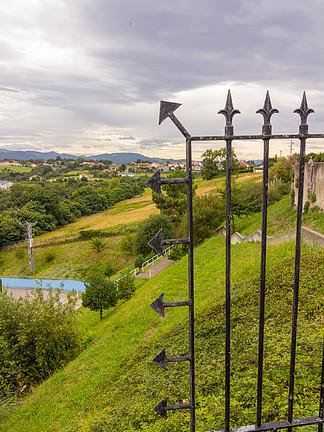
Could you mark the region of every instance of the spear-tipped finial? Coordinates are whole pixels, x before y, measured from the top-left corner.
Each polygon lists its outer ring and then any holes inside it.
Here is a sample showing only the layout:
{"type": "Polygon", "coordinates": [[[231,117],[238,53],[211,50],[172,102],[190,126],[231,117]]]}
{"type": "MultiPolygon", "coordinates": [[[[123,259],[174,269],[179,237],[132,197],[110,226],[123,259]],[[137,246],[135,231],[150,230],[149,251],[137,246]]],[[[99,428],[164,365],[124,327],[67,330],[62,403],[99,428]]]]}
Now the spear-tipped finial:
{"type": "Polygon", "coordinates": [[[227,98],[225,107],[224,109],[219,111],[218,114],[223,114],[225,117],[227,126],[232,126],[232,120],[234,115],[236,114],[240,114],[240,111],[236,109],[234,109],[232,99],[230,90],[228,90],[227,98]]]}
{"type": "MultiPolygon", "coordinates": [[[[299,109],[294,110],[294,113],[298,113],[299,114],[301,118],[301,122],[300,127],[301,128],[305,130],[305,126],[309,126],[307,124],[307,120],[308,116],[310,113],[314,113],[314,110],[310,108],[308,108],[307,100],[305,91],[304,90],[302,101],[299,109]]],[[[306,132],[304,133],[307,133],[307,129],[306,132]]],[[[302,133],[305,131],[301,132],[302,133]]]]}
{"type": "Polygon", "coordinates": [[[279,113],[278,109],[272,108],[272,106],[269,91],[267,91],[266,96],[264,103],[263,108],[262,108],[255,112],[263,115],[264,121],[263,129],[262,130],[263,134],[271,134],[271,127],[272,129],[271,120],[271,116],[275,113],[279,113]]]}
{"type": "Polygon", "coordinates": [[[219,111],[218,114],[222,114],[224,115],[226,120],[225,133],[227,135],[233,135],[233,128],[232,121],[235,114],[240,114],[240,110],[234,109],[230,90],[228,90],[227,98],[225,107],[224,109],[219,111]]]}

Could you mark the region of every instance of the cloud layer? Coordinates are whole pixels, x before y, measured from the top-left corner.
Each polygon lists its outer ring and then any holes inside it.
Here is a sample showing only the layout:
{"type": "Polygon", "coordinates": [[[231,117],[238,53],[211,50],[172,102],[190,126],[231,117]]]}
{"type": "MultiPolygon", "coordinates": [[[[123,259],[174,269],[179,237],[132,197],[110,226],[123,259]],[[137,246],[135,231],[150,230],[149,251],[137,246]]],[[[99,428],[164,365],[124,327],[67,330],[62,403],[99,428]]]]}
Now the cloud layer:
{"type": "MultiPolygon", "coordinates": [[[[281,112],[272,119],[277,132],[297,132],[299,117],[292,113],[300,104],[303,90],[307,91],[309,104],[317,112],[308,118],[313,132],[322,132],[324,120],[324,52],[323,48],[324,30],[322,23],[324,4],[321,0],[302,2],[298,0],[203,0],[199,2],[187,0],[155,2],[150,0],[62,0],[58,2],[47,0],[26,0],[23,5],[19,0],[4,0],[0,6],[0,34],[2,42],[0,49],[0,144],[1,148],[66,151],[82,154],[92,154],[121,151],[145,152],[148,156],[184,157],[183,139],[170,121],[157,126],[159,100],[176,101],[184,105],[176,113],[192,134],[222,134],[225,120],[216,114],[225,104],[227,89],[231,88],[235,106],[243,113],[234,120],[236,131],[244,133],[257,133],[261,130],[262,118],[254,112],[262,107],[266,90],[270,90],[273,105],[281,112]]],[[[241,157],[259,158],[262,153],[260,143],[238,143],[236,148],[241,157]]],[[[275,143],[270,152],[288,154],[288,143],[275,143]]],[[[207,146],[201,143],[194,148],[194,156],[198,158],[207,146]]]]}

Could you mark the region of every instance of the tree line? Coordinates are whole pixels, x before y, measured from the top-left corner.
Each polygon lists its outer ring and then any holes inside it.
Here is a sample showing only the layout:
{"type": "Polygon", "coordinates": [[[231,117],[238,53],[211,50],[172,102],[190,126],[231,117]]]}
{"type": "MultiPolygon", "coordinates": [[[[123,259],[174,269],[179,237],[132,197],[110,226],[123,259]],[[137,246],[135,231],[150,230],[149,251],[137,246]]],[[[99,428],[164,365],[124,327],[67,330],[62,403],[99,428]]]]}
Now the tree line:
{"type": "Polygon", "coordinates": [[[122,200],[131,198],[143,192],[144,188],[144,179],[135,179],[126,177],[90,182],[70,178],[66,181],[44,182],[21,182],[13,184],[9,190],[0,190],[0,245],[10,242],[24,239],[27,222],[37,222],[34,228],[36,236],[56,229],[72,222],[81,217],[97,213],[107,209],[122,200]]]}

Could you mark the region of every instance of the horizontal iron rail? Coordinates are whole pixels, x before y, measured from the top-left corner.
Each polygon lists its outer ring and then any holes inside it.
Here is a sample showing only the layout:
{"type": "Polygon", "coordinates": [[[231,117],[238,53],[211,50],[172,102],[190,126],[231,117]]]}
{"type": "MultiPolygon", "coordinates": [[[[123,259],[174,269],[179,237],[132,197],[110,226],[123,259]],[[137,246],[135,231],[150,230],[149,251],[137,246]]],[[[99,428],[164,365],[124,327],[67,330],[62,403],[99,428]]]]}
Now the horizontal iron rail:
{"type": "Polygon", "coordinates": [[[315,138],[324,138],[324,134],[277,134],[269,135],[258,134],[254,135],[234,135],[212,136],[191,136],[189,139],[192,141],[205,141],[220,140],[225,141],[229,139],[232,140],[248,140],[255,139],[262,140],[266,138],[277,139],[297,139],[304,138],[308,139],[315,138]]]}
{"type": "MultiPolygon", "coordinates": [[[[298,427],[316,424],[323,424],[324,420],[318,417],[309,417],[301,419],[293,420],[291,422],[285,421],[281,421],[266,423],[262,424],[259,428],[255,425],[243,426],[231,428],[230,427],[229,432],[255,432],[281,429],[293,427],[298,427]]],[[[225,432],[225,429],[216,430],[206,431],[207,432],[225,432]]]]}
{"type": "Polygon", "coordinates": [[[180,177],[178,178],[169,178],[165,179],[161,178],[160,183],[161,184],[181,184],[190,182],[188,177],[180,177]]]}
{"type": "Polygon", "coordinates": [[[162,240],[162,244],[165,245],[171,245],[184,244],[188,244],[190,240],[188,239],[190,238],[183,238],[181,239],[168,239],[162,240]]]}

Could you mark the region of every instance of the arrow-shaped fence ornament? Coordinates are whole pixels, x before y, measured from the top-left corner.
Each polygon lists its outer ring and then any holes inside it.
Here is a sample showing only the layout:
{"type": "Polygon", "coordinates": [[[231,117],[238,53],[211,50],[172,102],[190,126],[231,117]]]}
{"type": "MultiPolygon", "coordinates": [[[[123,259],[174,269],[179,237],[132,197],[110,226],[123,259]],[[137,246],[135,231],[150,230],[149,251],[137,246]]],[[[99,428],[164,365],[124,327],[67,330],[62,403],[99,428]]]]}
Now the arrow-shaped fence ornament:
{"type": "Polygon", "coordinates": [[[193,408],[191,404],[183,404],[171,405],[167,405],[168,397],[167,397],[159,403],[154,409],[162,418],[167,419],[167,411],[170,410],[174,410],[189,409],[193,408]]]}
{"type": "Polygon", "coordinates": [[[159,366],[167,370],[168,369],[167,364],[167,362],[175,362],[190,361],[190,356],[185,356],[173,357],[169,357],[171,358],[166,357],[166,351],[164,347],[156,356],[152,361],[159,366]]]}
{"type": "Polygon", "coordinates": [[[161,197],[162,196],[161,185],[164,184],[170,184],[168,185],[175,184],[188,183],[189,180],[188,177],[172,178],[162,179],[160,174],[160,170],[158,170],[146,181],[146,185],[149,187],[157,194],[161,197]]]}
{"type": "Polygon", "coordinates": [[[189,134],[181,123],[174,114],[174,111],[181,106],[181,104],[172,102],[161,101],[160,103],[160,107],[159,124],[160,124],[168,117],[170,118],[179,130],[186,138],[190,138],[190,134],[189,134]]]}
{"type": "Polygon", "coordinates": [[[164,302],[164,293],[163,293],[149,306],[160,315],[164,317],[165,316],[164,312],[164,308],[169,307],[185,306],[189,306],[190,305],[190,301],[184,301],[168,302],[164,302]]]}
{"type": "Polygon", "coordinates": [[[189,239],[188,238],[178,239],[169,239],[163,240],[163,229],[161,228],[155,235],[147,244],[149,246],[155,251],[159,254],[163,255],[163,245],[188,244],[189,243],[189,239]]]}

